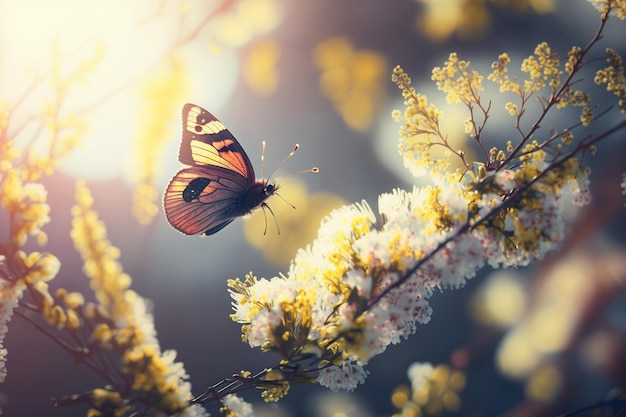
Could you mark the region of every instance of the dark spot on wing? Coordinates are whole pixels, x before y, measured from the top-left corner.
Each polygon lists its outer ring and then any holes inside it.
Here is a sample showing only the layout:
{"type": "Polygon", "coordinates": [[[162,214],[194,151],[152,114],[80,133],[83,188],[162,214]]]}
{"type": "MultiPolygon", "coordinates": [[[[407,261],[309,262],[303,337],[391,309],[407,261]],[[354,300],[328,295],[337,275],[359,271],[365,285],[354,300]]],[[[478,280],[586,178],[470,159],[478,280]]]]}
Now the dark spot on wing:
{"type": "Polygon", "coordinates": [[[188,203],[194,200],[199,198],[204,189],[208,186],[211,180],[207,178],[197,178],[192,180],[183,191],[183,200],[188,203]]]}

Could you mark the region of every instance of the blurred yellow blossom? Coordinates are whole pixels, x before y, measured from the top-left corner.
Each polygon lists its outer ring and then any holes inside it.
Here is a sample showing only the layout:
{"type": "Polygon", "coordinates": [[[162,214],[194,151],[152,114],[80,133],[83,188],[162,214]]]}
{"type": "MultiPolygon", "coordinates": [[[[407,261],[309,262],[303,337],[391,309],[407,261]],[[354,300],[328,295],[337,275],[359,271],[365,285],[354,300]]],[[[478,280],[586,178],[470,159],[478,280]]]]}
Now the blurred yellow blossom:
{"type": "Polygon", "coordinates": [[[385,59],[380,53],[370,50],[357,51],[347,39],[338,37],[326,40],[318,44],[313,53],[313,57],[315,64],[320,71],[320,87],[322,94],[332,102],[336,110],[351,129],[361,132],[367,130],[371,125],[376,110],[384,95],[384,85],[386,80],[387,64],[385,59]]]}
{"type": "Polygon", "coordinates": [[[229,46],[238,47],[242,46],[250,42],[255,36],[266,34],[275,29],[282,18],[282,13],[279,3],[275,0],[242,0],[234,3],[234,7],[230,10],[217,16],[213,21],[215,37],[221,42],[229,46]]]}
{"type": "Polygon", "coordinates": [[[104,58],[106,50],[104,43],[99,43],[90,51],[90,55],[80,59],[73,65],[68,65],[66,58],[63,56],[57,43],[52,44],[52,53],[51,74],[49,80],[50,94],[44,101],[42,119],[46,134],[38,136],[39,144],[43,146],[44,152],[40,152],[36,147],[31,146],[25,152],[26,158],[23,169],[23,177],[28,180],[35,181],[43,175],[50,175],[60,162],[62,158],[66,156],[81,143],[81,140],[87,129],[87,124],[84,116],[79,118],[75,111],[64,111],[65,103],[69,100],[74,89],[87,83],[88,77],[98,66],[104,58]]]}
{"type": "Polygon", "coordinates": [[[538,13],[547,13],[553,10],[555,5],[554,0],[414,0],[423,5],[423,10],[420,10],[415,22],[416,29],[425,36],[436,41],[442,41],[456,33],[462,38],[481,38],[487,36],[492,20],[492,14],[489,3],[499,7],[519,11],[523,11],[529,8],[538,13]]]}
{"type": "Polygon", "coordinates": [[[246,81],[252,90],[258,94],[263,95],[269,95],[275,91],[277,87],[279,79],[276,67],[278,61],[280,57],[280,46],[275,39],[267,39],[259,42],[252,45],[243,64],[243,75],[246,81]]]}
{"type": "Polygon", "coordinates": [[[50,208],[47,202],[47,191],[42,184],[31,182],[24,183],[20,178],[23,171],[17,169],[10,170],[3,175],[0,182],[0,196],[2,199],[2,204],[7,212],[12,216],[11,239],[16,247],[21,247],[26,243],[28,236],[37,236],[43,233],[42,227],[51,221],[49,216],[50,208]]]}
{"type": "Polygon", "coordinates": [[[529,8],[538,13],[546,13],[550,12],[554,9],[555,5],[555,0],[491,0],[494,4],[501,7],[505,7],[509,9],[523,11],[529,8]]]}
{"type": "Polygon", "coordinates": [[[144,78],[139,91],[139,106],[136,138],[134,142],[135,157],[134,172],[136,184],[133,194],[133,205],[132,210],[135,217],[141,224],[149,224],[159,211],[160,206],[157,202],[160,195],[156,190],[154,183],[156,174],[161,168],[165,146],[170,139],[178,137],[174,132],[170,122],[179,115],[180,103],[184,101],[189,89],[187,72],[184,62],[172,53],[159,69],[144,78]]]}
{"type": "Polygon", "coordinates": [[[393,405],[399,410],[393,417],[418,417],[432,415],[443,415],[460,411],[461,405],[460,393],[466,386],[466,375],[461,371],[452,369],[447,365],[441,364],[434,367],[430,364],[417,362],[410,365],[407,372],[411,383],[411,389],[405,386],[400,386],[395,389],[392,398],[393,405]]]}
{"type": "Polygon", "coordinates": [[[140,182],[135,187],[132,198],[132,210],[133,214],[140,224],[149,224],[153,218],[159,213],[159,207],[157,203],[159,196],[157,189],[153,184],[146,182],[140,182]]]}
{"type": "Polygon", "coordinates": [[[456,32],[462,37],[481,37],[485,35],[490,24],[491,18],[484,0],[415,0],[419,3],[423,4],[425,10],[419,14],[415,24],[418,31],[431,39],[438,41],[444,40],[456,32]]]}
{"type": "MultiPolygon", "coordinates": [[[[93,200],[85,182],[78,182],[76,190],[76,204],[72,209],[73,218],[71,235],[75,246],[83,258],[84,264],[83,268],[90,281],[98,303],[97,314],[103,323],[93,326],[92,332],[93,340],[99,341],[101,349],[118,351],[120,355],[120,370],[124,375],[124,385],[117,387],[119,393],[131,390],[146,404],[170,415],[181,415],[188,409],[191,398],[191,388],[182,364],[174,362],[176,355],[174,351],[161,352],[147,301],[130,289],[131,279],[124,271],[119,261],[120,251],[107,238],[106,227],[92,208],[93,200]]],[[[120,412],[128,406],[123,402],[117,405],[116,412],[120,412]]],[[[98,409],[97,404],[93,410],[98,409]]]]}
{"type": "Polygon", "coordinates": [[[76,187],[76,204],[72,209],[72,225],[71,236],[76,249],[81,255],[84,261],[83,271],[91,279],[91,286],[94,291],[102,312],[115,321],[124,320],[132,314],[132,308],[129,304],[126,295],[131,282],[130,277],[124,272],[121,264],[118,260],[120,253],[119,249],[111,244],[107,237],[106,225],[98,217],[97,212],[92,209],[93,199],[86,184],[80,180],[76,187]]]}

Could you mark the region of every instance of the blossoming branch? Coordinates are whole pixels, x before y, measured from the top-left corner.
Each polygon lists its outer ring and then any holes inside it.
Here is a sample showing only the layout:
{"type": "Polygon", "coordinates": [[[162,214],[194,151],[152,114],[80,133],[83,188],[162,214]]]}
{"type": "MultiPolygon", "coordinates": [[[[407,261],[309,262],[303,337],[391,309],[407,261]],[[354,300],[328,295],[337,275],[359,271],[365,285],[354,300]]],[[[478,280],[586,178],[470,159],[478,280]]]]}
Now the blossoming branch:
{"type": "MultiPolygon", "coordinates": [[[[315,382],[334,390],[353,389],[367,377],[366,362],[416,331],[418,324],[428,323],[433,312],[428,300],[436,289],[459,288],[482,267],[519,267],[541,259],[558,245],[565,233],[564,211],[571,206],[581,206],[590,202],[589,171],[582,161],[594,152],[598,143],[626,129],[626,119],[596,135],[587,134],[584,129],[611,110],[592,103],[588,92],[575,89],[589,63],[600,58],[594,55],[610,14],[624,19],[625,2],[596,2],[602,13],[597,33],[585,47],[574,47],[562,58],[544,41],[521,63],[519,76],[510,76],[511,58],[504,52],[493,63],[486,80],[498,84],[501,93],[513,97],[505,106],[519,136],[502,147],[487,147],[491,101],[482,97],[484,77],[453,52],[443,67],[434,68],[432,78],[449,103],[461,103],[470,115],[464,122],[465,130],[482,152],[483,161],[469,161],[465,150],[452,148],[440,123],[443,113],[412,86],[410,77],[399,66],[394,69],[392,79],[400,89],[406,106],[404,112],[394,110],[393,117],[401,123],[399,150],[406,168],[417,178],[428,176],[433,185],[381,194],[376,214],[366,201],[335,210],[322,223],[314,243],[299,251],[287,274],[265,280],[249,274],[244,281],[237,279],[229,282],[234,303],[233,319],[242,325],[242,339],[252,347],[281,355],[281,365],[267,371],[266,379],[274,384],[262,384],[258,375],[249,384],[264,388],[266,401],[285,396],[290,383],[315,382]],[[571,108],[579,112],[579,122],[568,126],[542,127],[546,115],[571,108]],[[532,106],[540,106],[539,117],[528,123],[527,110],[532,106]],[[430,152],[438,146],[447,150],[446,157],[436,158],[430,152]],[[460,159],[464,169],[451,171],[452,158],[460,159]]],[[[597,71],[594,80],[616,96],[618,111],[626,113],[626,84],[622,60],[614,49],[605,49],[607,66],[597,71]]]]}

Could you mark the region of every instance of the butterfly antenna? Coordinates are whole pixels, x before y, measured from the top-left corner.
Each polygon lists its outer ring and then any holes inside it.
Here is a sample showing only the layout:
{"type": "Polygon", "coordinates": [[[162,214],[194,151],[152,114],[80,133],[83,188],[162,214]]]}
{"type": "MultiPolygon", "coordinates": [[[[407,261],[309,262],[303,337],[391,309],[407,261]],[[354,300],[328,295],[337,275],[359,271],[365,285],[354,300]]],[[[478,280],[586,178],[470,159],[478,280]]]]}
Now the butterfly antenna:
{"type": "Polygon", "coordinates": [[[266,209],[269,211],[273,218],[274,219],[277,230],[277,234],[280,235],[280,230],[278,222],[276,217],[273,211],[269,205],[264,203],[261,206],[263,209],[265,221],[264,236],[266,235],[267,231],[267,223],[268,225],[266,209]]]}
{"type": "Polygon", "coordinates": [[[293,150],[274,168],[268,176],[267,178],[269,181],[269,179],[283,164],[297,152],[299,148],[299,144],[296,144],[293,150]]]}
{"type": "Polygon", "coordinates": [[[296,207],[288,201],[281,195],[278,193],[273,194],[276,195],[287,204],[291,207],[291,208],[296,209],[296,207]]]}
{"type": "MultiPolygon", "coordinates": [[[[268,176],[267,179],[268,181],[276,171],[290,158],[299,150],[300,146],[299,144],[296,144],[294,148],[272,171],[268,176]]],[[[318,173],[320,168],[314,167],[309,169],[299,171],[286,174],[276,178],[275,179],[287,177],[293,175],[310,172],[313,173],[318,173]]],[[[263,169],[263,155],[262,153],[262,171],[263,169]]],[[[263,151],[265,148],[265,142],[263,142],[263,151]]],[[[265,178],[265,176],[262,177],[265,178]]]]}
{"type": "Polygon", "coordinates": [[[319,168],[315,167],[312,168],[289,173],[276,178],[275,179],[283,178],[288,177],[294,175],[305,173],[317,173],[320,171],[319,168]]]}

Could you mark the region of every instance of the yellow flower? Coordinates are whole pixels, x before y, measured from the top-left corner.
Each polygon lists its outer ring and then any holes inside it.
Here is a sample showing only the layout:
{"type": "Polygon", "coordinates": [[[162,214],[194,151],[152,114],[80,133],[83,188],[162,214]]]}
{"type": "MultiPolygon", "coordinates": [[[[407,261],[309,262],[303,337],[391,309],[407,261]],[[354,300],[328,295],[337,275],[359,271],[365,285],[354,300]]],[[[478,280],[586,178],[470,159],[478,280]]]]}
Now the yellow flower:
{"type": "Polygon", "coordinates": [[[446,94],[446,101],[449,103],[468,103],[479,102],[480,93],[483,89],[482,84],[483,77],[477,71],[473,70],[469,61],[460,60],[456,53],[451,53],[448,58],[443,67],[435,67],[432,72],[432,80],[435,81],[438,89],[446,94]]]}
{"type": "Polygon", "coordinates": [[[24,282],[28,284],[33,285],[38,282],[47,282],[55,278],[60,268],[60,261],[53,254],[45,253],[33,252],[27,255],[24,251],[19,251],[18,255],[21,259],[26,270],[24,278],[24,282]]]}
{"type": "Polygon", "coordinates": [[[614,14],[620,19],[622,20],[626,19],[626,0],[587,0],[591,3],[603,14],[603,19],[605,19],[609,11],[614,14]]]}
{"type": "Polygon", "coordinates": [[[618,104],[622,113],[626,113],[626,79],[622,57],[614,50],[607,47],[606,52],[608,56],[606,61],[610,64],[603,69],[597,71],[594,80],[596,84],[606,84],[607,91],[612,92],[618,99],[618,104]]]}
{"type": "Polygon", "coordinates": [[[0,184],[0,195],[2,203],[7,212],[11,215],[12,226],[11,227],[11,238],[17,247],[21,247],[26,243],[28,236],[36,236],[43,232],[41,228],[50,221],[49,214],[50,208],[47,202],[47,192],[43,185],[36,183],[23,183],[20,177],[20,170],[9,170],[1,179],[0,184]]]}
{"type": "MultiPolygon", "coordinates": [[[[409,169],[414,176],[420,177],[428,174],[435,177],[443,177],[448,174],[448,169],[452,162],[452,155],[459,157],[464,167],[463,152],[452,148],[447,134],[442,131],[440,124],[442,113],[433,103],[429,104],[426,96],[417,93],[411,85],[411,79],[399,65],[393,69],[392,81],[400,88],[406,108],[402,117],[399,111],[395,112],[396,119],[403,123],[399,133],[400,137],[398,149],[403,158],[405,167],[409,169]],[[439,149],[440,153],[435,154],[439,149]]],[[[449,89],[451,96],[460,97],[453,92],[453,85],[445,81],[447,71],[440,68],[433,70],[433,77],[438,79],[443,88],[449,89]]],[[[465,122],[465,131],[475,132],[474,124],[465,122]]],[[[459,60],[452,54],[450,59],[455,62],[459,60]]],[[[455,70],[449,68],[453,75],[455,70]]]]}
{"type": "Polygon", "coordinates": [[[84,271],[89,277],[98,303],[97,316],[86,314],[87,317],[102,317],[107,320],[107,324],[101,323],[94,324],[91,337],[100,343],[99,347],[108,350],[120,350],[123,372],[130,378],[131,388],[141,397],[147,397],[150,404],[171,415],[184,410],[191,398],[190,386],[181,363],[174,362],[176,353],[172,351],[161,352],[156,337],[152,316],[149,312],[146,301],[130,289],[131,279],[124,271],[119,261],[120,252],[107,238],[106,227],[92,208],[93,200],[85,182],[77,182],[76,195],[76,205],[72,208],[73,226],[71,234],[76,248],[82,256],[84,263],[84,271]]]}

